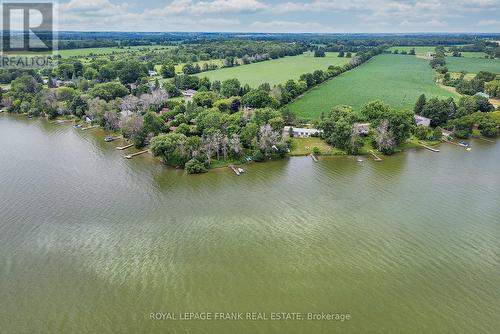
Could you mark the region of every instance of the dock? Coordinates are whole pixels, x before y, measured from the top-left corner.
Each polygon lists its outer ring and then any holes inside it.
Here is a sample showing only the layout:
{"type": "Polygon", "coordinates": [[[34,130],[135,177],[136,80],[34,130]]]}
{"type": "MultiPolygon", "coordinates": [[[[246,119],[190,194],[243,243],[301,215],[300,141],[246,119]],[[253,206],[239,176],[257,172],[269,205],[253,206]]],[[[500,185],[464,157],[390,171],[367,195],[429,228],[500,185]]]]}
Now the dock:
{"type": "Polygon", "coordinates": [[[111,142],[115,140],[120,139],[123,137],[121,136],[108,136],[104,138],[105,142],[111,142]]]}
{"type": "Polygon", "coordinates": [[[147,153],[148,153],[148,150],[143,150],[145,151],[142,151],[130,154],[125,156],[125,158],[130,159],[134,158],[133,157],[147,153]]]}
{"type": "Polygon", "coordinates": [[[97,128],[100,126],[98,125],[93,125],[95,126],[83,127],[82,126],[81,130],[86,130],[90,129],[97,128]]]}
{"type": "Polygon", "coordinates": [[[383,160],[378,156],[371,150],[369,150],[369,152],[373,157],[376,162],[380,162],[383,160]]]}
{"type": "Polygon", "coordinates": [[[133,146],[135,145],[133,144],[129,144],[129,145],[118,147],[115,148],[118,150],[124,150],[133,146]]]}
{"type": "Polygon", "coordinates": [[[418,144],[423,147],[433,152],[440,152],[439,150],[431,147],[421,142],[418,143],[418,144]]]}
{"type": "Polygon", "coordinates": [[[470,147],[466,147],[455,142],[447,140],[442,140],[445,142],[459,147],[465,149],[470,150],[470,147]]]}
{"type": "Polygon", "coordinates": [[[233,165],[229,165],[229,168],[238,176],[242,175],[241,174],[237,168],[233,165]]]}
{"type": "Polygon", "coordinates": [[[317,157],[313,154],[310,155],[314,162],[318,162],[318,161],[317,157]]]}
{"type": "Polygon", "coordinates": [[[473,136],[473,138],[485,141],[491,143],[495,143],[495,141],[490,139],[485,138],[481,136],[473,136]]]}

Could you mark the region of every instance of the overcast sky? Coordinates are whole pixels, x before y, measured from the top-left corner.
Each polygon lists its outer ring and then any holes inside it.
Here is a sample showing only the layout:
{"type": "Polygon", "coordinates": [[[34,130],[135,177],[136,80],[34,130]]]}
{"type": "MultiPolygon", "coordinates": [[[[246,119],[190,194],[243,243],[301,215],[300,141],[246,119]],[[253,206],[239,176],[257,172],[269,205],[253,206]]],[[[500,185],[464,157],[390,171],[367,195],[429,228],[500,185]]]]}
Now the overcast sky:
{"type": "Polygon", "coordinates": [[[185,31],[258,32],[441,32],[500,32],[500,0],[424,0],[420,1],[406,0],[234,0],[130,0],[125,5],[122,1],[110,0],[60,0],[59,22],[61,30],[114,31],[185,31]]]}

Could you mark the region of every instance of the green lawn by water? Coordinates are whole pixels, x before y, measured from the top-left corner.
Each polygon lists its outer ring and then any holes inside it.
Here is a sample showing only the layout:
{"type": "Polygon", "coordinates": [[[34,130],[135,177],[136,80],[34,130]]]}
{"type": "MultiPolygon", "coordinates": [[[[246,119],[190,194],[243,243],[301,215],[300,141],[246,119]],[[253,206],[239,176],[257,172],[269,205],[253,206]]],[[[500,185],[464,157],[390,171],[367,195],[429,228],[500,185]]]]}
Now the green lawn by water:
{"type": "Polygon", "coordinates": [[[319,118],[322,112],[327,113],[333,106],[344,104],[350,105],[357,109],[366,103],[375,100],[381,100],[397,108],[413,108],[418,96],[424,93],[429,97],[435,96],[442,97],[455,97],[457,96],[440,88],[434,82],[435,73],[425,60],[410,56],[384,54],[376,57],[368,62],[355,69],[345,73],[313,89],[292,103],[288,107],[300,117],[315,119],[319,118]]]}
{"type": "Polygon", "coordinates": [[[252,87],[256,87],[265,82],[269,83],[271,86],[286,82],[289,79],[298,79],[301,74],[309,73],[319,69],[325,70],[331,65],[342,65],[349,62],[349,58],[339,58],[337,53],[330,52],[323,58],[315,58],[312,53],[306,53],[302,55],[283,58],[229,68],[225,68],[213,71],[208,71],[197,75],[201,77],[208,77],[211,81],[216,80],[222,81],[227,79],[236,78],[243,84],[248,84],[252,87]]]}

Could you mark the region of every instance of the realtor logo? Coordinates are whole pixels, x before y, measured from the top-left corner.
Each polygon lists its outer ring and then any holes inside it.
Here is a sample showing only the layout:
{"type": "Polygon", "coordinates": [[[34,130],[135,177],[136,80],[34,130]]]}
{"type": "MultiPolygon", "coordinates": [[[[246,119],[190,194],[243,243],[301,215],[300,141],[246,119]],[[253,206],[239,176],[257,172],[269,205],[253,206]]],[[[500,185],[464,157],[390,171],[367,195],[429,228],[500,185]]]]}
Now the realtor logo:
{"type": "Polygon", "coordinates": [[[51,2],[16,2],[16,0],[2,2],[1,7],[2,13],[1,17],[2,21],[1,42],[0,52],[2,57],[0,67],[29,68],[33,67],[37,68],[50,66],[52,63],[51,55],[56,51],[56,47],[54,25],[54,4],[51,2]]]}
{"type": "Polygon", "coordinates": [[[53,3],[42,3],[4,2],[2,5],[2,26],[3,30],[2,43],[2,52],[37,51],[53,51],[53,3]]]}

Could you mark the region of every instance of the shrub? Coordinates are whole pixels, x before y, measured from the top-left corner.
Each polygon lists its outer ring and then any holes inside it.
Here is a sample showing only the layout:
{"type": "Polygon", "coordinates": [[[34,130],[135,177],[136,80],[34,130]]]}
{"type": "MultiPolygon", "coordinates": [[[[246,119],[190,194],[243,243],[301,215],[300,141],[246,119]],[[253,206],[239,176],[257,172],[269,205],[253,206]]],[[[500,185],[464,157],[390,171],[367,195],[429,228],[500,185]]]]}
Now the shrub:
{"type": "Polygon", "coordinates": [[[199,161],[196,159],[190,159],[185,165],[185,169],[188,174],[198,174],[207,172],[207,169],[204,164],[199,161]]]}

